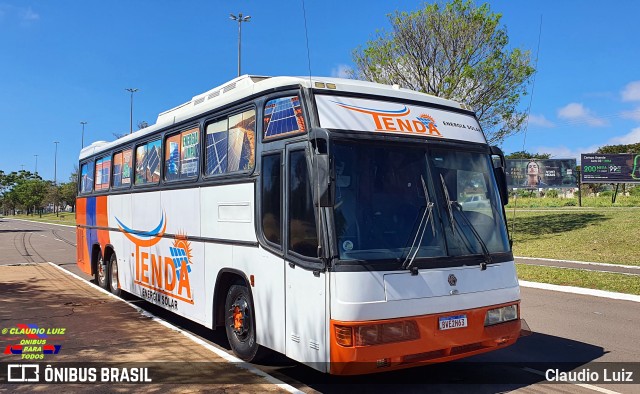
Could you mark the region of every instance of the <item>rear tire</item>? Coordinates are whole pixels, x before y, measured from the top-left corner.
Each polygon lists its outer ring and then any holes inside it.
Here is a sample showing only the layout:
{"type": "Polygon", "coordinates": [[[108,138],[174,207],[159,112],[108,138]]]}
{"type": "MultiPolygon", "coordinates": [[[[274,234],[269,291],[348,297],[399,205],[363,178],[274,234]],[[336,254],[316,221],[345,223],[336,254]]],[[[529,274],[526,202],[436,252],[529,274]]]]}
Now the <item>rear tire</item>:
{"type": "Polygon", "coordinates": [[[96,264],[96,271],[95,276],[96,284],[100,287],[107,290],[109,289],[108,273],[108,269],[107,264],[104,260],[101,252],[98,252],[98,260],[96,264]]]}
{"type": "Polygon", "coordinates": [[[117,258],[114,252],[111,256],[109,263],[109,270],[108,268],[109,275],[109,289],[111,293],[117,296],[121,296],[121,291],[119,283],[118,273],[118,269],[117,258]]]}
{"type": "Polygon", "coordinates": [[[256,341],[255,313],[248,288],[243,284],[235,284],[230,287],[226,297],[225,308],[225,327],[228,340],[235,355],[246,362],[252,362],[258,360],[264,352],[256,341]]]}

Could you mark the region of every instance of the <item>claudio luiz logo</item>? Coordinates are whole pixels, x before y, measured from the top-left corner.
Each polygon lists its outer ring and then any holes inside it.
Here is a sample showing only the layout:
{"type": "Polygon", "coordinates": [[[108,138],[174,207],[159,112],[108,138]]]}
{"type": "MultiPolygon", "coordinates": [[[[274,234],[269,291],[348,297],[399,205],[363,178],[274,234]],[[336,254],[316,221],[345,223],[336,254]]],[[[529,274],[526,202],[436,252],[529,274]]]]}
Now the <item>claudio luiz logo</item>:
{"type": "Polygon", "coordinates": [[[375,109],[356,106],[334,101],[334,103],[343,108],[352,111],[366,114],[371,116],[375,126],[375,131],[402,133],[411,133],[422,134],[437,137],[442,137],[435,120],[429,114],[422,114],[417,117],[410,117],[411,110],[405,106],[397,110],[389,110],[375,109]]]}
{"type": "Polygon", "coordinates": [[[134,283],[143,287],[142,295],[143,297],[171,308],[177,308],[177,300],[192,304],[194,303],[190,281],[190,277],[192,261],[191,246],[185,233],[176,235],[172,246],[168,248],[167,253],[163,255],[155,247],[156,254],[151,249],[162,240],[166,229],[166,220],[163,212],[160,222],[153,230],[147,231],[132,230],[116,218],[119,227],[125,237],[135,245],[135,266],[134,283]]]}

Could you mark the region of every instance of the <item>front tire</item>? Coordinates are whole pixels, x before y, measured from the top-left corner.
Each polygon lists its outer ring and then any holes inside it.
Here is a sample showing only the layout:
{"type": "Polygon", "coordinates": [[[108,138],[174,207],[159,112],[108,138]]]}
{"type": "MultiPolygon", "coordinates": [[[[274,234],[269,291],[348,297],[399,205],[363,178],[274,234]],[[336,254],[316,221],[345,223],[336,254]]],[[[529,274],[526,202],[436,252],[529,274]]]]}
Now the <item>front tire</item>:
{"type": "Polygon", "coordinates": [[[104,260],[101,252],[98,252],[98,260],[96,264],[96,271],[95,276],[96,284],[100,287],[107,290],[109,289],[108,276],[108,269],[107,264],[104,260]]]}
{"type": "Polygon", "coordinates": [[[248,288],[242,284],[235,284],[230,287],[226,297],[225,308],[225,327],[228,340],[235,355],[246,362],[251,362],[257,360],[260,348],[256,341],[255,315],[248,288]]]}
{"type": "Polygon", "coordinates": [[[119,297],[121,295],[121,291],[119,283],[118,273],[118,269],[117,258],[114,252],[111,256],[109,263],[109,289],[111,293],[119,297]]]}

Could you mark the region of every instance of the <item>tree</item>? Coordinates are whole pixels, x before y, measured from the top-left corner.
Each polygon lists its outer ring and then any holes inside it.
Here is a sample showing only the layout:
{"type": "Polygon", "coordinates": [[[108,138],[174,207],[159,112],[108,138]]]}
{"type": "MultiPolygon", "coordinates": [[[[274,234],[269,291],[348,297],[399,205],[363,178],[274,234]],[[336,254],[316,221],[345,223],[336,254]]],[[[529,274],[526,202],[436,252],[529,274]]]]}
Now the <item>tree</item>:
{"type": "Polygon", "coordinates": [[[517,151],[505,156],[506,159],[549,159],[551,155],[552,154],[544,153],[532,153],[522,150],[524,151],[517,151]]]}
{"type": "Polygon", "coordinates": [[[632,144],[610,145],[606,145],[601,147],[597,149],[595,153],[606,154],[614,154],[633,153],[640,154],[640,142],[638,143],[632,144]]]}
{"type": "Polygon", "coordinates": [[[477,8],[470,0],[455,0],[447,4],[425,4],[424,8],[411,13],[398,11],[388,16],[392,26],[392,32],[379,31],[375,40],[368,41],[365,47],[356,49],[352,54],[356,69],[351,71],[351,77],[387,84],[398,84],[403,87],[461,102],[470,106],[476,113],[489,142],[496,143],[522,129],[527,113],[516,108],[522,96],[527,95],[526,88],[535,70],[531,65],[530,52],[519,49],[507,49],[508,39],[506,28],[498,26],[502,15],[491,13],[488,3],[477,8]]]}
{"type": "Polygon", "coordinates": [[[41,212],[48,190],[48,183],[40,179],[27,179],[17,183],[10,193],[14,196],[14,200],[18,206],[24,208],[29,213],[41,212]]]}
{"type": "Polygon", "coordinates": [[[75,206],[77,193],[78,184],[77,186],[77,177],[78,171],[77,166],[74,171],[69,178],[69,182],[64,184],[60,185],[60,189],[61,197],[63,203],[72,207],[72,212],[76,211],[75,210],[75,206]]]}

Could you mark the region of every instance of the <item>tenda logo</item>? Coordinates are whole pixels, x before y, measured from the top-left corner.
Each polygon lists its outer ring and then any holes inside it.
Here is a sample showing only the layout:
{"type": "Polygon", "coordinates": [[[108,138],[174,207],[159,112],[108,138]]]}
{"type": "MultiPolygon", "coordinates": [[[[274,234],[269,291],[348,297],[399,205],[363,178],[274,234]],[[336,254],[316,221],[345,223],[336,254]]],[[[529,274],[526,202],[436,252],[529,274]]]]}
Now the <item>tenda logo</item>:
{"type": "Polygon", "coordinates": [[[348,110],[367,114],[372,116],[375,126],[375,131],[425,134],[437,137],[442,137],[433,118],[427,114],[423,114],[413,119],[407,117],[410,113],[410,109],[405,106],[398,110],[384,110],[361,107],[333,101],[339,106],[348,110]]]}
{"type": "Polygon", "coordinates": [[[134,283],[144,287],[158,292],[172,298],[194,304],[190,282],[190,277],[192,260],[190,243],[187,239],[186,235],[178,234],[168,252],[171,256],[163,256],[145,251],[155,245],[162,239],[166,229],[166,223],[164,213],[157,227],[149,231],[137,231],[129,228],[116,218],[120,229],[127,238],[135,244],[135,274],[134,283]]]}

